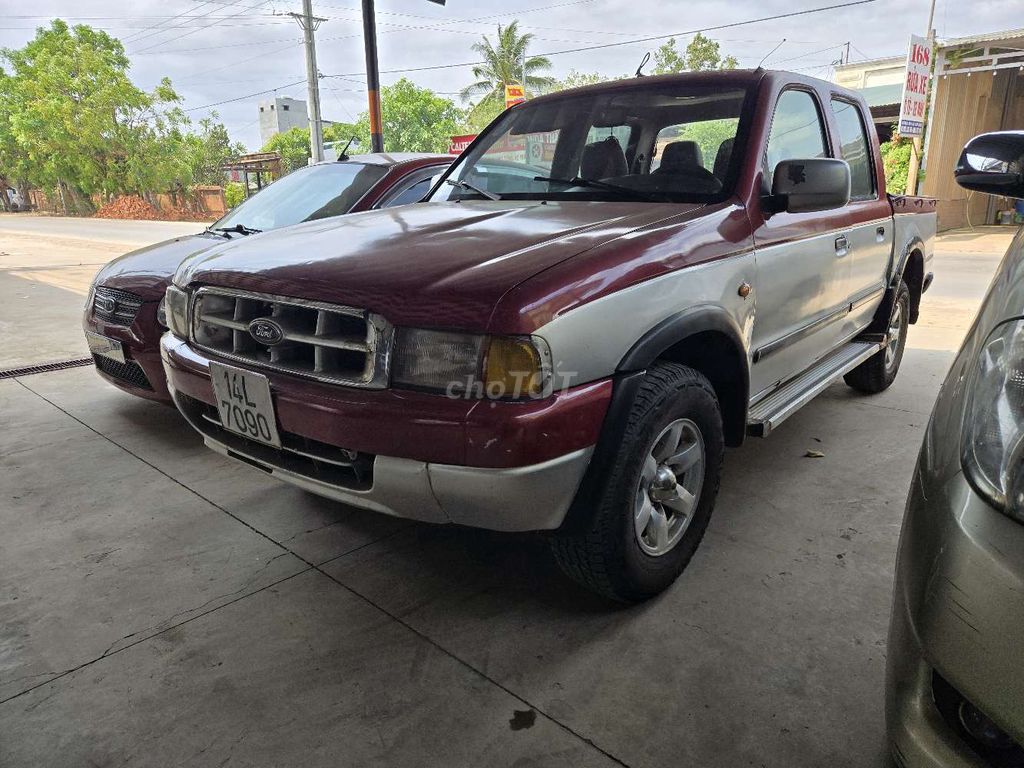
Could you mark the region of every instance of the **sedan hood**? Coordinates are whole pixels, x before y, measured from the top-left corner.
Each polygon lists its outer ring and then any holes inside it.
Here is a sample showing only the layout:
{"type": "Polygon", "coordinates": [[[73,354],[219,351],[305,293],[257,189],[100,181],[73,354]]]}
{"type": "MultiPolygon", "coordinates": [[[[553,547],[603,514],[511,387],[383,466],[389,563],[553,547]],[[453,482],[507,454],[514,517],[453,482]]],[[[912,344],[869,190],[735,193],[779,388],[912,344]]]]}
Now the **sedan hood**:
{"type": "Polygon", "coordinates": [[[351,215],[341,220],[308,223],[267,233],[256,238],[226,243],[183,262],[174,281],[182,286],[206,284],[347,305],[377,312],[395,324],[484,329],[500,296],[526,279],[579,253],[664,219],[692,213],[701,206],[634,202],[468,201],[420,204],[351,215]]]}
{"type": "Polygon", "coordinates": [[[223,237],[201,234],[181,236],[139,249],[112,260],[99,271],[95,279],[95,284],[127,291],[147,300],[160,300],[180,263],[187,258],[224,242],[223,237]]]}

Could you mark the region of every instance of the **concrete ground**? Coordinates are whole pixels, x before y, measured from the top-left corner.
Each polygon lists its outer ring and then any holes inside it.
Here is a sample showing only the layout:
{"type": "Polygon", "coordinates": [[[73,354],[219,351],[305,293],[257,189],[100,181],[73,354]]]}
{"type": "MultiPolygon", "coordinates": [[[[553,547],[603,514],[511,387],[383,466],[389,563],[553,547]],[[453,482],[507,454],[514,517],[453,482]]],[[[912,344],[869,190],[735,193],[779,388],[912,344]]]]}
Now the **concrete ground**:
{"type": "MultiPolygon", "coordinates": [[[[342,507],[269,480],[257,471],[211,454],[171,408],[133,399],[105,384],[87,367],[0,382],[0,765],[479,766],[884,766],[883,674],[894,552],[910,474],[935,393],[1010,236],[1004,229],[944,236],[920,324],[912,329],[900,377],[888,392],[869,398],[835,385],[765,441],[755,440],[728,455],[720,498],[706,538],[679,583],[659,598],[635,607],[613,607],[562,578],[539,539],[412,524],[342,507]]],[[[92,270],[128,240],[95,240],[89,226],[47,223],[27,234],[0,216],[0,332],[30,334],[38,363],[71,347],[86,270],[31,260],[77,241],[92,270]],[[55,323],[26,325],[25,306],[55,323]]],[[[154,240],[169,236],[166,228],[148,224],[154,240]]]]}

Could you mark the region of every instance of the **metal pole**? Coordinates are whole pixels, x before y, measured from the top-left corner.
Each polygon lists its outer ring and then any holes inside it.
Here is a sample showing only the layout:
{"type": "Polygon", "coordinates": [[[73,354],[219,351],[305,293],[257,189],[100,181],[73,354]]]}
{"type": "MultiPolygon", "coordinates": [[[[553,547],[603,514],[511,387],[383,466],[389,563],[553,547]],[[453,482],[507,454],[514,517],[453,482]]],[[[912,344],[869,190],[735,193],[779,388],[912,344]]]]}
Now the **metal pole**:
{"type": "MultiPolygon", "coordinates": [[[[911,156],[909,160],[906,187],[906,195],[913,195],[917,193],[917,186],[923,145],[922,136],[917,136],[913,139],[911,156]]],[[[930,48],[930,55],[934,57],[934,42],[933,25],[936,0],[931,0],[927,30],[927,38],[930,48]]],[[[928,104],[926,103],[926,115],[928,112],[928,104]]],[[[925,124],[925,131],[929,127],[925,124]]],[[[928,96],[930,101],[930,92],[928,96]]]]}
{"type": "Polygon", "coordinates": [[[376,39],[374,0],[362,0],[363,29],[366,64],[368,107],[372,152],[383,152],[383,144],[381,110],[379,90],[379,74],[376,39]]]}

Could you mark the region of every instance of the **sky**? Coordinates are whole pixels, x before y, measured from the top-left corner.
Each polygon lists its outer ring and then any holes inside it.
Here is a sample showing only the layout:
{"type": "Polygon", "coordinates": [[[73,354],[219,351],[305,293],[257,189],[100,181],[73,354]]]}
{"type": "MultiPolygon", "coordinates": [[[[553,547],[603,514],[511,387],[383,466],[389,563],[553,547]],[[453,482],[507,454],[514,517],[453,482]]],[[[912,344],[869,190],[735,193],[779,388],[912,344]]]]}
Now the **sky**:
{"type": "MultiPolygon", "coordinates": [[[[764,65],[827,78],[849,42],[851,61],[905,54],[909,33],[925,34],[930,0],[877,0],[856,6],[757,23],[740,22],[838,4],[850,0],[693,0],[669,2],[651,0],[448,0],[445,8],[426,0],[376,0],[381,83],[387,85],[404,76],[461,104],[458,92],[472,81],[473,43],[496,32],[497,26],[518,19],[522,31],[534,34],[530,54],[550,54],[553,77],[563,77],[573,70],[613,76],[634,72],[646,52],[654,53],[663,40],[633,42],[641,38],[675,34],[681,51],[696,29],[720,42],[722,53],[736,56],[741,67],[764,65]],[[624,43],[587,52],[567,50],[610,43],[624,43]]],[[[305,68],[300,26],[287,13],[301,11],[301,0],[61,0],[0,0],[0,47],[17,48],[29,41],[37,28],[55,17],[100,28],[123,41],[132,63],[130,74],[137,86],[150,90],[165,76],[170,78],[193,121],[215,111],[234,138],[253,150],[259,149],[258,102],[276,93],[306,99],[305,68]]],[[[366,106],[360,3],[356,0],[312,0],[314,14],[326,19],[316,32],[323,118],[351,122],[366,106]]],[[[1024,0],[937,0],[934,26],[940,39],[1021,27],[1024,0]]]]}

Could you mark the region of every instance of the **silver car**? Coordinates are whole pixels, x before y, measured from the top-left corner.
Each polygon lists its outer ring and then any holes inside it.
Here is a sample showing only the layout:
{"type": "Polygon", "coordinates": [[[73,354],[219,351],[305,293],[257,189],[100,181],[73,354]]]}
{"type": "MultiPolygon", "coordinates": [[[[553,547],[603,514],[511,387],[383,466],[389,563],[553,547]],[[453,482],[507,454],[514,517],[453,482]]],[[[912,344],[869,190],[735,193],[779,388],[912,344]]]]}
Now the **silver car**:
{"type": "MultiPolygon", "coordinates": [[[[1020,230],[1005,255],[979,313],[944,382],[926,433],[912,484],[900,541],[887,664],[887,727],[895,762],[908,768],[923,766],[1024,766],[1024,229],[1020,230]]],[[[980,135],[967,145],[955,171],[958,182],[967,189],[1024,199],[1024,131],[980,135]]]]}

